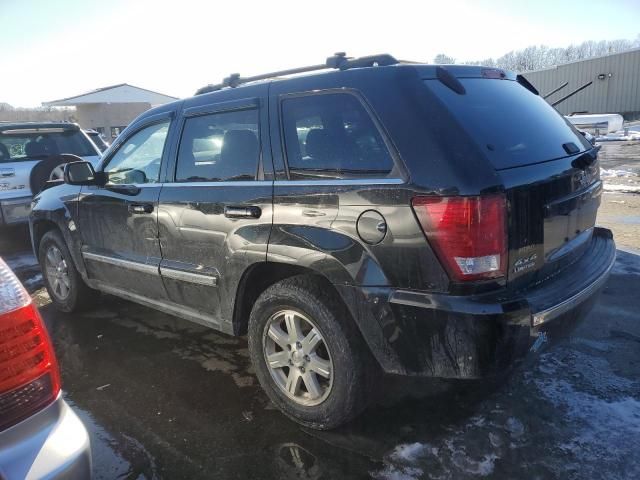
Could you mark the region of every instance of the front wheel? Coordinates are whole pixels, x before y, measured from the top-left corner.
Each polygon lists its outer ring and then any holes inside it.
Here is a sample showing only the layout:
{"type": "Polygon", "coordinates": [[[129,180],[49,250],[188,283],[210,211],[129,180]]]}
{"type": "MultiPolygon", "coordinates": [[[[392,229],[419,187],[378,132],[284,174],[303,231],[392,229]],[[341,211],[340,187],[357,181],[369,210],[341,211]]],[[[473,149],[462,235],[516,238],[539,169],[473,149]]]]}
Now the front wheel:
{"type": "Polygon", "coordinates": [[[80,274],[75,267],[73,260],[61,234],[56,230],[52,230],[45,233],[40,242],[38,254],[44,281],[52,303],[60,310],[66,312],[71,312],[85,308],[94,302],[97,296],[97,292],[89,288],[84,282],[80,274]]]}
{"type": "Polygon", "coordinates": [[[326,429],[334,428],[352,419],[366,408],[373,375],[374,364],[348,312],[339,299],[327,293],[327,288],[322,282],[312,277],[298,276],[278,282],[263,292],[252,309],[249,328],[249,348],[258,379],[270,399],[282,412],[300,424],[313,428],[326,429]]]}

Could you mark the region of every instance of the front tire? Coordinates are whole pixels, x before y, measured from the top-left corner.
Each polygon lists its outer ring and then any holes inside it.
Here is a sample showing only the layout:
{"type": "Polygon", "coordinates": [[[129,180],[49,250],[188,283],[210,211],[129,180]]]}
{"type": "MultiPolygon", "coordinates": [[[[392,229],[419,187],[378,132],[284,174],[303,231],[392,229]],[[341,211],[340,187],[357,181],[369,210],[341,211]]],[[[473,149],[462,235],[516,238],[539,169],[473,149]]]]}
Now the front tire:
{"type": "Polygon", "coordinates": [[[347,310],[340,300],[328,292],[327,286],[320,280],[309,276],[296,276],[274,284],[262,293],[254,305],[251,313],[249,327],[249,349],[259,382],[271,400],[285,415],[305,426],[318,429],[331,429],[350,421],[366,408],[373,378],[374,363],[364,343],[347,310]]]}
{"type": "Polygon", "coordinates": [[[61,311],[69,313],[83,309],[94,303],[97,296],[97,292],[88,287],[75,267],[73,260],[61,234],[56,230],[49,230],[41,239],[38,252],[38,257],[43,275],[43,279],[51,300],[55,307],[61,311]]]}

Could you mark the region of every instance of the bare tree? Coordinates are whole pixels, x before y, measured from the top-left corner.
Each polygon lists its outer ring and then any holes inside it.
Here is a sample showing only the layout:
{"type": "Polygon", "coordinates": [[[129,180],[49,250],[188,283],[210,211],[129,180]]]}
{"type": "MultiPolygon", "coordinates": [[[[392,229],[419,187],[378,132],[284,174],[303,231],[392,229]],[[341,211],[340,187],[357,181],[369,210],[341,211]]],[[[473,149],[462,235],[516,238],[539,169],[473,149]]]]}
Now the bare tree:
{"type": "MultiPolygon", "coordinates": [[[[482,65],[492,67],[497,67],[521,72],[551,67],[578,60],[620,52],[635,48],[640,47],[640,33],[635,40],[622,39],[607,41],[586,41],[580,44],[557,48],[553,48],[543,45],[526,47],[525,49],[508,52],[495,60],[491,58],[480,61],[475,60],[458,62],[469,65],[482,65]]],[[[455,59],[444,54],[438,54],[434,59],[434,63],[438,64],[447,63],[454,63],[455,59]]]]}
{"type": "Polygon", "coordinates": [[[454,64],[456,59],[452,57],[442,53],[438,53],[434,58],[433,63],[436,64],[454,64]]]}

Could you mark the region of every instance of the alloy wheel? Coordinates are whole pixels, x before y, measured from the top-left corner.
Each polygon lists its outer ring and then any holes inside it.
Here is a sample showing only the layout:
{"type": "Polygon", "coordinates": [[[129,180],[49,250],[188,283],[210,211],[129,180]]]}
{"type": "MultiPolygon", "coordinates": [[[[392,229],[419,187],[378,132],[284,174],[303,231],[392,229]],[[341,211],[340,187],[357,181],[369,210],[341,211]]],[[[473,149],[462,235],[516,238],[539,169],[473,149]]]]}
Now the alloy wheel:
{"type": "Polygon", "coordinates": [[[45,263],[45,269],[47,278],[55,296],[60,300],[64,300],[69,296],[71,288],[67,263],[60,250],[56,245],[50,245],[46,252],[45,263]]]}
{"type": "Polygon", "coordinates": [[[307,317],[298,311],[290,310],[283,310],[276,313],[267,321],[263,336],[263,342],[265,361],[272,378],[280,390],[289,398],[299,404],[306,406],[312,406],[320,404],[329,396],[333,383],[333,364],[329,350],[324,338],[315,324],[307,317]]]}

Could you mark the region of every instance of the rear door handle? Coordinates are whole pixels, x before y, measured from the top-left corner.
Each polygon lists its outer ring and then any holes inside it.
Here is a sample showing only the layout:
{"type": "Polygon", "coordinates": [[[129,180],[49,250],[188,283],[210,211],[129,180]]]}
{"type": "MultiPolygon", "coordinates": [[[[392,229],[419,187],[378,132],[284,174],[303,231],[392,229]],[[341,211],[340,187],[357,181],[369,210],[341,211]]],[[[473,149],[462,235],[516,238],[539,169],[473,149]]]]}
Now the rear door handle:
{"type": "Polygon", "coordinates": [[[130,213],[135,214],[148,214],[153,212],[154,208],[153,204],[129,204],[129,205],[128,209],[130,213]]]}
{"type": "Polygon", "coordinates": [[[9,177],[14,177],[15,175],[15,169],[13,168],[0,168],[0,177],[6,178],[9,177]]]}
{"type": "Polygon", "coordinates": [[[261,209],[256,206],[225,206],[224,213],[226,218],[259,218],[261,215],[261,209]]]}

